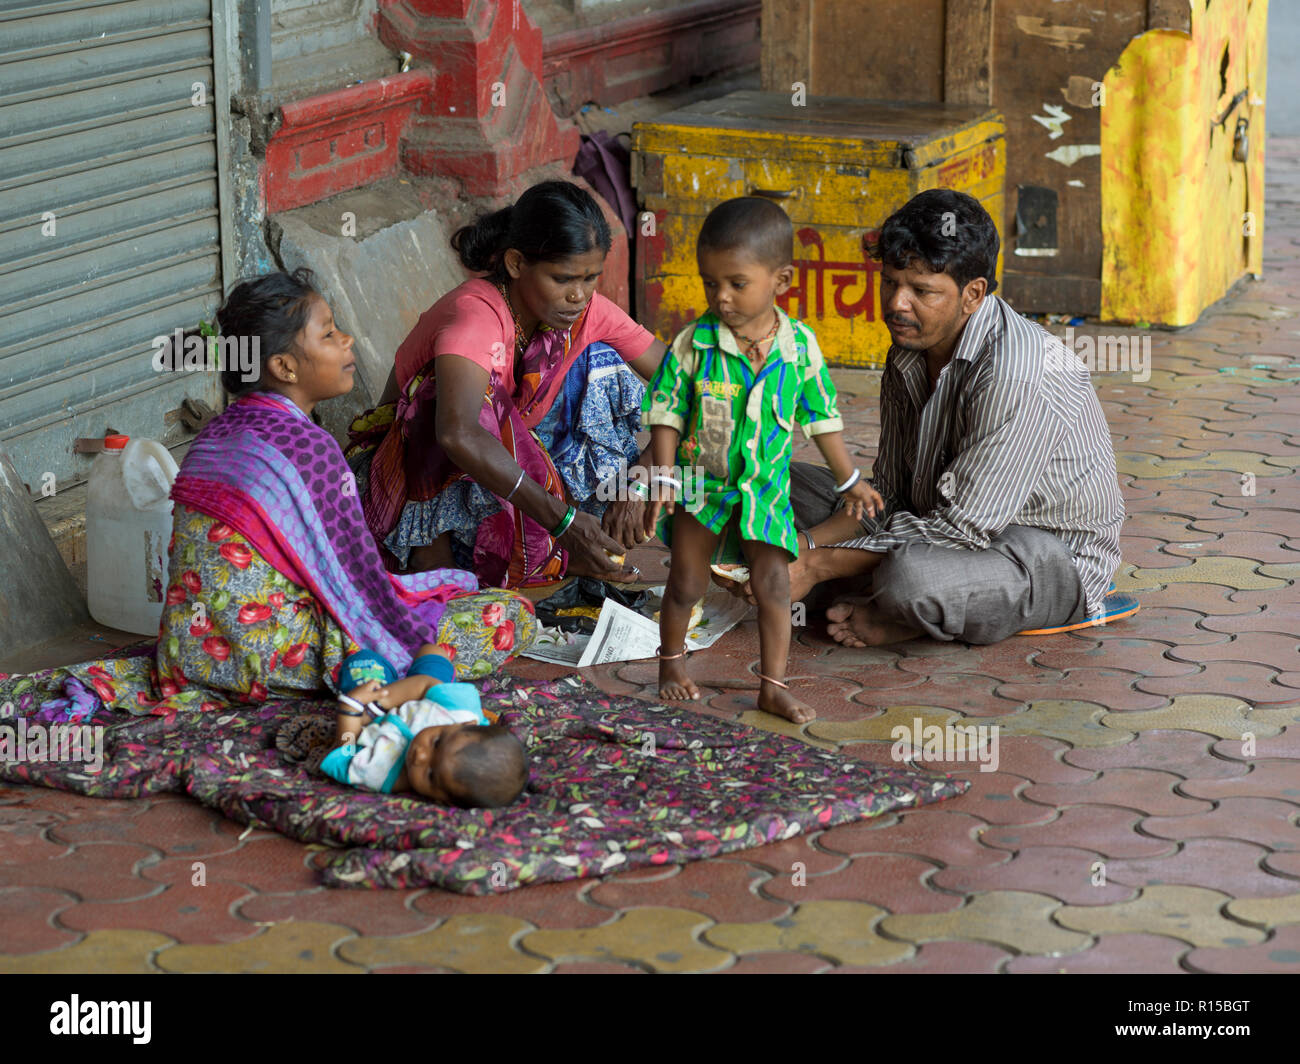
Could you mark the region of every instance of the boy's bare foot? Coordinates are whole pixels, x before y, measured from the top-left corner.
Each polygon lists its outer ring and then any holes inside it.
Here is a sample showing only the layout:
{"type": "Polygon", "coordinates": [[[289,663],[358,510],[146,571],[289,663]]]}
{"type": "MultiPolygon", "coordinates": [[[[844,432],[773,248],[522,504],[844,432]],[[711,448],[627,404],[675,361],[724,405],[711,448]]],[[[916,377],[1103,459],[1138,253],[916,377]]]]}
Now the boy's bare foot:
{"type": "Polygon", "coordinates": [[[828,632],[833,639],[842,645],[855,648],[883,645],[907,640],[916,637],[918,632],[905,626],[881,620],[876,617],[868,599],[845,599],[827,609],[828,632]]]}
{"type": "Polygon", "coordinates": [[[757,703],[759,708],[768,712],[797,724],[802,724],[815,719],[816,713],[813,709],[795,697],[789,690],[764,680],[761,685],[757,703]]]}
{"type": "Polygon", "coordinates": [[[700,696],[699,690],[687,673],[684,659],[661,660],[659,667],[659,693],[663,699],[671,701],[699,700],[700,696]]]}

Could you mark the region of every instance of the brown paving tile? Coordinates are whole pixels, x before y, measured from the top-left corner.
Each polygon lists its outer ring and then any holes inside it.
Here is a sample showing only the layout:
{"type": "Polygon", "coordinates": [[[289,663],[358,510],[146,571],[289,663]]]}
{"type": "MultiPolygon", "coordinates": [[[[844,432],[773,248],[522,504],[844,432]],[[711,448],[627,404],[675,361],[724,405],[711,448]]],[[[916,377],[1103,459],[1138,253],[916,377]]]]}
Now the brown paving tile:
{"type": "Polygon", "coordinates": [[[1300,551],[1287,548],[1283,537],[1254,530],[1247,531],[1239,530],[1225,532],[1216,539],[1203,540],[1201,546],[1194,548],[1172,544],[1167,547],[1168,553],[1184,558],[1224,555],[1254,559],[1262,563],[1284,563],[1300,561],[1300,551]]]}
{"type": "Polygon", "coordinates": [[[1000,735],[998,743],[998,767],[1001,771],[1039,783],[1078,783],[1090,779],[1095,773],[1089,770],[1075,767],[1065,763],[1061,758],[1070,748],[1064,743],[1048,738],[1000,735]]]}
{"type": "Polygon", "coordinates": [[[309,863],[312,852],[301,843],[279,835],[266,835],[258,838],[251,837],[234,850],[198,859],[188,857],[168,858],[145,869],[142,875],[155,883],[175,883],[194,879],[199,873],[196,863],[202,866],[202,877],[209,881],[241,884],[261,893],[283,893],[302,890],[311,890],[319,886],[319,873],[309,863]]]}
{"type": "Polygon", "coordinates": [[[1246,603],[1234,602],[1231,597],[1231,588],[1218,584],[1170,584],[1161,588],[1149,587],[1133,592],[1141,604],[1141,610],[1133,619],[1135,629],[1140,629],[1144,613],[1150,609],[1175,609],[1195,611],[1211,617],[1224,617],[1252,613],[1260,607],[1246,603]]]}
{"type": "Polygon", "coordinates": [[[830,969],[824,974],[875,974],[884,975],[907,974],[951,974],[996,973],[1012,954],[995,946],[981,942],[948,941],[924,943],[910,959],[879,967],[845,966],[830,969]]]}
{"type": "MultiPolygon", "coordinates": [[[[1104,859],[1119,857],[1151,857],[1174,852],[1177,846],[1171,841],[1140,834],[1136,829],[1141,817],[1129,810],[1110,806],[1073,806],[1060,811],[1059,817],[1046,825],[990,827],[979,836],[983,844],[1004,850],[1021,851],[1034,846],[1069,847],[1100,853],[1104,859]]],[[[1188,818],[1172,818],[1172,822],[1188,818]]]]}
{"type": "Polygon", "coordinates": [[[1206,779],[1221,779],[1245,774],[1244,766],[1238,762],[1215,757],[1211,752],[1213,737],[1201,733],[1157,729],[1143,732],[1130,743],[1102,748],[1069,750],[1062,757],[1067,763],[1088,770],[1107,770],[1119,768],[1144,768],[1173,773],[1183,778],[1206,779]]]}
{"type": "Polygon", "coordinates": [[[1038,652],[1034,657],[1035,663],[1061,672],[1074,669],[1104,667],[1132,672],[1145,677],[1159,676],[1166,677],[1186,676],[1198,671],[1197,666],[1166,656],[1170,648],[1161,642],[1131,638],[1109,638],[1095,649],[1084,648],[1076,649],[1068,644],[1061,644],[1051,649],[1038,652]]]}
{"type": "Polygon", "coordinates": [[[1243,506],[1247,511],[1245,515],[1219,516],[1197,518],[1194,522],[1194,528],[1206,533],[1222,535],[1233,535],[1245,528],[1256,534],[1264,534],[1280,538],[1284,543],[1289,542],[1294,546],[1300,539],[1300,513],[1290,510],[1259,508],[1251,510],[1243,506]]]}
{"type": "MultiPolygon", "coordinates": [[[[685,865],[677,876],[647,883],[633,883],[620,880],[598,883],[588,891],[587,897],[596,904],[605,907],[604,918],[611,919],[615,911],[647,906],[686,909],[699,912],[719,922],[750,922],[779,918],[789,914],[790,906],[759,895],[756,888],[771,879],[775,882],[806,878],[806,869],[774,878],[746,863],[704,860],[685,865]]],[[[821,877],[813,876],[811,882],[820,882],[821,877]]]]}
{"type": "Polygon", "coordinates": [[[413,909],[408,902],[421,891],[371,890],[360,891],[319,888],[297,893],[251,895],[235,905],[234,913],[250,923],[269,925],[293,921],[337,924],[345,926],[360,935],[392,936],[418,933],[433,926],[442,915],[413,909]]]}
{"type": "Polygon", "coordinates": [[[1186,840],[1196,838],[1220,838],[1244,840],[1275,850],[1291,851],[1300,850],[1300,827],[1295,822],[1300,810],[1292,803],[1264,798],[1233,797],[1220,800],[1216,808],[1210,812],[1186,817],[1146,817],[1140,827],[1147,834],[1163,839],[1186,840]]]}
{"type": "Polygon", "coordinates": [[[83,843],[47,860],[34,861],[15,866],[0,866],[0,888],[21,885],[49,887],[66,890],[85,901],[110,901],[144,897],[157,891],[157,885],[142,879],[138,873],[147,863],[156,859],[156,852],[145,846],[117,843],[83,843]]]}
{"type": "Polygon", "coordinates": [[[923,809],[905,814],[889,824],[874,826],[869,822],[842,825],[829,829],[818,838],[818,846],[833,853],[856,857],[872,854],[913,854],[949,867],[984,866],[1002,863],[1008,859],[1006,853],[980,845],[975,835],[986,826],[984,821],[964,813],[923,809]]]}
{"type": "Polygon", "coordinates": [[[994,825],[1012,825],[1021,826],[1046,824],[1055,816],[1055,810],[1028,801],[1022,794],[1029,782],[1021,777],[1002,772],[984,772],[975,767],[947,763],[944,767],[953,774],[969,779],[971,786],[964,794],[945,802],[945,811],[968,814],[994,825]]]}
{"type": "Polygon", "coordinates": [[[1001,715],[1013,712],[1018,708],[1016,703],[999,697],[994,693],[1000,681],[986,676],[975,676],[956,673],[938,673],[928,679],[917,677],[922,681],[899,690],[881,690],[873,687],[869,678],[864,684],[863,690],[854,696],[854,705],[882,708],[897,704],[901,700],[909,704],[957,711],[969,716],[1001,715]]]}
{"type": "Polygon", "coordinates": [[[1005,972],[1018,974],[1186,974],[1186,970],[1180,966],[1180,959],[1190,951],[1187,942],[1161,935],[1134,933],[1116,933],[1101,935],[1093,946],[1085,950],[1059,957],[1016,957],[1006,965],[1005,972]]]}
{"type": "Polygon", "coordinates": [[[1182,781],[1180,777],[1170,773],[1142,768],[1110,768],[1090,781],[1072,784],[1032,784],[1022,792],[1026,799],[1053,807],[1090,804],[1122,807],[1150,815],[1179,816],[1207,812],[1212,808],[1211,803],[1175,793],[1173,788],[1182,781]]]}
{"type": "Polygon", "coordinates": [[[776,843],[753,849],[740,851],[720,856],[717,860],[742,862],[768,870],[775,876],[791,876],[801,865],[809,877],[823,875],[839,870],[847,865],[847,860],[837,855],[824,852],[813,845],[814,840],[819,841],[824,833],[813,835],[801,835],[776,843]]]}
{"type": "Polygon", "coordinates": [[[1257,897],[1280,896],[1295,892],[1297,883],[1260,869],[1260,859],[1267,856],[1267,851],[1248,843],[1219,838],[1190,838],[1185,841],[1177,854],[1157,858],[1130,860],[1112,860],[1105,865],[1109,881],[1139,887],[1167,884],[1208,887],[1233,897],[1257,897]]]}
{"type": "Polygon", "coordinates": [[[77,898],[65,891],[37,886],[25,886],[0,890],[0,956],[28,954],[57,949],[71,944],[81,937],[78,933],[56,925],[55,917],[61,911],[77,903],[77,898]]]}
{"type": "Polygon", "coordinates": [[[1214,800],[1231,797],[1255,797],[1281,799],[1300,805],[1300,766],[1293,761],[1279,760],[1255,760],[1248,774],[1226,779],[1186,781],[1178,789],[1192,797],[1214,800]]]}
{"type": "Polygon", "coordinates": [[[249,893],[246,887],[231,883],[211,882],[204,886],[195,886],[187,879],[167,887],[155,896],[124,902],[86,902],[70,907],[59,915],[60,924],[78,931],[145,928],[165,934],[181,943],[208,944],[238,942],[260,931],[259,926],[231,915],[232,907],[249,893]]]}
{"type": "Polygon", "coordinates": [[[13,884],[20,884],[26,882],[22,874],[22,868],[27,865],[40,863],[70,854],[70,847],[60,843],[50,841],[44,837],[44,827],[36,824],[12,825],[8,830],[1,828],[3,844],[0,848],[0,888],[13,884]]]}
{"type": "Polygon", "coordinates": [[[1280,734],[1255,740],[1253,751],[1248,754],[1243,752],[1241,739],[1226,739],[1215,745],[1214,752],[1222,757],[1236,760],[1275,759],[1300,759],[1300,727],[1292,725],[1284,728],[1280,734]]]}
{"type": "Polygon", "coordinates": [[[1249,974],[1300,973],[1300,924],[1279,928],[1272,932],[1268,940],[1257,945],[1233,949],[1198,948],[1190,952],[1185,959],[1187,965],[1195,971],[1211,974],[1238,975],[1249,974]]]}
{"type": "Polygon", "coordinates": [[[1269,632],[1245,632],[1234,636],[1229,642],[1210,645],[1178,647],[1171,651],[1172,655],[1182,660],[1203,664],[1213,661],[1243,662],[1261,664],[1282,673],[1300,670],[1300,641],[1296,637],[1269,632]]]}
{"type": "Polygon", "coordinates": [[[1135,686],[1139,691],[1168,696],[1195,694],[1211,694],[1234,698],[1253,704],[1280,705],[1298,701],[1296,691],[1273,682],[1278,670],[1266,666],[1233,661],[1209,661],[1195,674],[1176,677],[1140,678],[1135,686]]]}
{"type": "Polygon", "coordinates": [[[1266,869],[1276,875],[1287,876],[1300,880],[1300,851],[1285,853],[1272,853],[1265,858],[1264,863],[1266,869]]]}
{"type": "Polygon", "coordinates": [[[1048,896],[1073,905],[1096,905],[1131,899],[1137,894],[1134,889],[1103,880],[1101,872],[1105,865],[1100,854],[1072,848],[1051,846],[1034,846],[1016,853],[1008,863],[985,867],[947,868],[934,873],[929,882],[941,889],[968,894],[998,890],[1020,890],[1048,896]]]}
{"type": "Polygon", "coordinates": [[[90,819],[78,816],[76,821],[51,827],[50,839],[68,843],[83,842],[122,842],[148,846],[167,855],[205,857],[235,849],[243,827],[230,823],[234,835],[219,830],[227,822],[218,813],[191,800],[158,802],[134,815],[90,819]]]}
{"type": "Polygon", "coordinates": [[[647,970],[628,964],[621,964],[609,962],[574,962],[555,965],[551,974],[590,974],[594,975],[615,974],[647,974],[647,970]]]}
{"type": "Polygon", "coordinates": [[[536,884],[503,894],[474,896],[431,889],[415,897],[409,907],[417,914],[430,917],[471,916],[508,916],[524,920],[536,927],[549,929],[593,927],[608,922],[616,915],[613,911],[584,900],[584,890],[590,885],[588,881],[569,881],[558,883],[536,884]]]}
{"type": "MultiPolygon", "coordinates": [[[[1192,529],[1194,517],[1186,513],[1168,512],[1161,507],[1148,511],[1128,514],[1122,527],[1121,544],[1130,536],[1150,538],[1168,543],[1190,541],[1200,538],[1192,529]]],[[[1194,512],[1202,512],[1198,506],[1194,512]]]]}
{"type": "MultiPolygon", "coordinates": [[[[1078,668],[1070,671],[1052,685],[1050,696],[1055,699],[1079,699],[1098,703],[1112,710],[1131,710],[1154,709],[1166,704],[1167,698],[1155,693],[1137,689],[1135,683],[1143,678],[1140,674],[1108,668],[1078,668]]],[[[1018,701],[1031,701],[1044,697],[1043,690],[1033,685],[1019,684],[1008,684],[998,687],[997,692],[1001,697],[1018,701]]]]}
{"type": "Polygon", "coordinates": [[[932,863],[909,855],[889,854],[862,857],[852,860],[848,867],[827,875],[815,877],[774,877],[762,887],[764,893],[789,903],[802,905],[814,901],[849,901],[868,902],[894,913],[928,913],[950,911],[960,906],[964,899],[958,894],[943,894],[926,886],[925,875],[936,868],[932,863]]]}
{"type": "Polygon", "coordinates": [[[1143,569],[1161,570],[1182,567],[1187,564],[1187,559],[1166,552],[1167,543],[1162,540],[1125,535],[1121,543],[1122,555],[1124,563],[1143,569]]]}
{"type": "Polygon", "coordinates": [[[993,678],[1006,683],[1021,681],[1030,682],[1059,679],[1060,672],[1034,663],[1034,655],[1040,648],[1040,641],[1052,642],[1049,637],[1025,637],[1008,639],[1000,643],[986,646],[967,646],[961,643],[959,652],[940,659],[904,658],[899,663],[900,670],[918,675],[935,677],[947,674],[974,675],[993,678]]]}
{"type": "Polygon", "coordinates": [[[1139,613],[1121,623],[1099,626],[1067,634],[1063,640],[1079,640],[1107,645],[1113,642],[1128,640],[1142,640],[1174,645],[1209,644],[1226,642],[1224,632],[1208,631],[1198,625],[1208,617],[1205,612],[1149,605],[1144,599],[1139,613]]]}

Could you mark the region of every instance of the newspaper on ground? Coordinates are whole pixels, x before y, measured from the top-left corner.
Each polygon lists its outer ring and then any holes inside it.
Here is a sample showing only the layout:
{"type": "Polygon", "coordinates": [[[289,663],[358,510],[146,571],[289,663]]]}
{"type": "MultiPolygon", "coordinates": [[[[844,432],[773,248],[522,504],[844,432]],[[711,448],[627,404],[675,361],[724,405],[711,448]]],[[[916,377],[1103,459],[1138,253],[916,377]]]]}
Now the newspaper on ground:
{"type": "MultiPolygon", "coordinates": [[[[660,642],[658,621],[606,598],[592,634],[566,632],[546,627],[524,656],[552,663],[582,668],[597,664],[638,660],[655,657],[660,642]]],[[[747,616],[751,608],[749,604],[723,590],[712,589],[703,602],[703,618],[687,635],[687,648],[699,651],[710,646],[747,616]]],[[[645,607],[650,614],[659,609],[664,587],[648,588],[650,596],[645,607]]]]}

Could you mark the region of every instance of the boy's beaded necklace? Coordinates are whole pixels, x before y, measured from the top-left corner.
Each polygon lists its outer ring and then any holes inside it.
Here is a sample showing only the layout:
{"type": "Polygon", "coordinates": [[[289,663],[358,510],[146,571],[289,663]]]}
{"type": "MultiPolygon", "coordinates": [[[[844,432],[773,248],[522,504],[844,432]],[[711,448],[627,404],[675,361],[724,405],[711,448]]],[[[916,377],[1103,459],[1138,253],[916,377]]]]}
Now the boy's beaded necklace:
{"type": "Polygon", "coordinates": [[[743,354],[752,361],[759,357],[762,345],[775,338],[779,329],[780,320],[779,315],[774,315],[773,325],[765,335],[757,339],[750,338],[732,329],[734,337],[744,346],[743,354]]]}

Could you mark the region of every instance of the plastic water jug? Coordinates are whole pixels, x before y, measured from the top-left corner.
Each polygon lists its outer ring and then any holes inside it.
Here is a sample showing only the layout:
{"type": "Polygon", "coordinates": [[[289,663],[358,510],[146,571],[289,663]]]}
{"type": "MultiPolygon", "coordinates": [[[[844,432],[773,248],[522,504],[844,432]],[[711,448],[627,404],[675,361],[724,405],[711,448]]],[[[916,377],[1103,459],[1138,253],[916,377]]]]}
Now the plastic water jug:
{"type": "Polygon", "coordinates": [[[86,515],[88,606],[92,618],[106,626],[143,635],[158,635],[168,580],[168,546],[172,530],[172,503],[168,495],[179,468],[166,448],[154,440],[106,436],[105,449],[94,461],[89,476],[86,515]]]}

